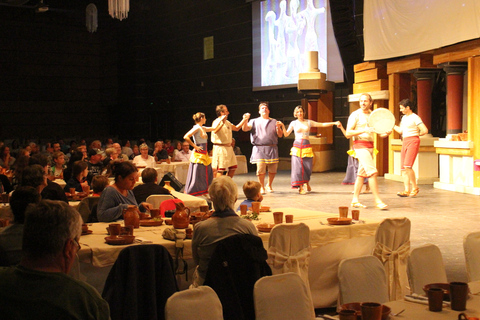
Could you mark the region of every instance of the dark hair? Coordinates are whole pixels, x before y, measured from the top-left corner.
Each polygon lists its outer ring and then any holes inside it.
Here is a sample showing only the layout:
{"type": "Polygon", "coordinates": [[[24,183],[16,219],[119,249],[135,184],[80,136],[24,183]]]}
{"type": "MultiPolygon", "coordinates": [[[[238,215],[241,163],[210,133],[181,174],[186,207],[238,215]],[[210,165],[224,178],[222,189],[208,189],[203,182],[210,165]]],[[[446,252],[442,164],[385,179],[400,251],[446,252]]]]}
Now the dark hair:
{"type": "Polygon", "coordinates": [[[222,105],[218,105],[216,108],[216,114],[218,117],[222,115],[221,114],[226,106],[226,105],[221,104],[222,105]]]}
{"type": "Polygon", "coordinates": [[[44,183],[44,177],[45,173],[44,169],[41,165],[35,164],[34,165],[28,166],[23,170],[20,185],[23,186],[29,186],[35,188],[36,188],[44,183]]]}
{"type": "Polygon", "coordinates": [[[29,205],[26,212],[22,247],[25,257],[33,260],[44,259],[49,257],[53,258],[62,252],[68,239],[78,239],[81,234],[81,228],[82,220],[80,214],[72,207],[62,201],[43,200],[35,205],[29,205]]]}
{"type": "Polygon", "coordinates": [[[37,164],[43,167],[47,166],[48,164],[48,159],[45,155],[38,153],[33,155],[32,155],[29,160],[29,165],[32,165],[37,164]]]}
{"type": "Polygon", "coordinates": [[[109,185],[109,181],[107,177],[103,175],[97,175],[92,177],[91,186],[94,193],[100,193],[109,185]]]}
{"type": "Polygon", "coordinates": [[[15,223],[22,224],[24,223],[25,216],[25,212],[29,204],[32,203],[37,204],[41,199],[40,195],[36,189],[30,186],[18,186],[12,194],[9,202],[11,210],[13,214],[15,223]]]}
{"type": "Polygon", "coordinates": [[[415,113],[417,110],[416,106],[415,105],[412,100],[407,99],[403,99],[398,103],[399,107],[401,105],[405,107],[409,107],[411,111],[415,113]]]}
{"type": "Polygon", "coordinates": [[[143,183],[150,183],[155,182],[155,180],[157,177],[157,172],[155,169],[151,168],[145,168],[142,172],[141,176],[142,178],[143,183]]]}
{"type": "Polygon", "coordinates": [[[263,105],[265,105],[270,111],[269,106],[269,102],[267,101],[264,101],[260,102],[260,103],[258,107],[259,111],[261,109],[259,108],[263,105]]]}
{"type": "Polygon", "coordinates": [[[79,160],[75,162],[72,169],[72,177],[76,178],[79,174],[83,172],[88,166],[86,162],[82,160],[79,160]]]}
{"type": "Polygon", "coordinates": [[[111,164],[112,172],[116,182],[118,181],[118,177],[122,177],[124,179],[131,174],[138,171],[138,170],[135,165],[128,161],[124,161],[126,162],[114,162],[111,164]]]}

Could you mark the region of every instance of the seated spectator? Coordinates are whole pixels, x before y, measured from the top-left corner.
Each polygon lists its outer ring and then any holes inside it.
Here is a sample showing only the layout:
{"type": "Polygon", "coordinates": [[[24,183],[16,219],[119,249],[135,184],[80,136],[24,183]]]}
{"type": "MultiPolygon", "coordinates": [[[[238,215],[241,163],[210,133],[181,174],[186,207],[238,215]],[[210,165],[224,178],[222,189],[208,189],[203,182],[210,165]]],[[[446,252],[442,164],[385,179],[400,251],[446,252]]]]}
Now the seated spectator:
{"type": "Polygon", "coordinates": [[[99,197],[103,191],[110,183],[109,179],[106,176],[102,175],[97,175],[92,178],[91,187],[93,192],[92,196],[97,196],[99,197]]]}
{"type": "Polygon", "coordinates": [[[122,161],[127,161],[129,160],[127,156],[126,155],[122,153],[122,149],[119,143],[115,143],[111,146],[115,149],[119,159],[122,161]]]}
{"type": "Polygon", "coordinates": [[[174,140],[173,144],[174,148],[174,150],[172,154],[172,158],[175,159],[177,154],[181,151],[182,151],[182,142],[177,140],[174,140]]]}
{"type": "Polygon", "coordinates": [[[232,140],[231,145],[234,151],[234,154],[237,155],[242,155],[242,153],[239,147],[234,145],[236,144],[236,141],[233,137],[232,140]]]}
{"type": "Polygon", "coordinates": [[[133,160],[136,156],[140,155],[140,153],[138,145],[134,145],[132,148],[132,153],[129,157],[130,160],[133,160]]]}
{"type": "Polygon", "coordinates": [[[83,188],[87,186],[88,186],[88,181],[86,180],[88,173],[88,166],[86,162],[82,160],[80,160],[75,162],[73,167],[72,176],[67,182],[64,188],[65,193],[66,192],[70,192],[70,188],[75,188],[76,193],[77,192],[83,192],[83,188]]]}
{"type": "Polygon", "coordinates": [[[188,142],[186,141],[185,140],[182,144],[182,151],[178,152],[174,160],[175,161],[189,162],[192,152],[189,148],[190,146],[188,142]]]}
{"type": "Polygon", "coordinates": [[[168,152],[164,149],[163,145],[163,141],[161,140],[160,140],[155,143],[155,147],[153,152],[153,156],[154,156],[156,162],[168,162],[170,158],[169,159],[168,152]]]}
{"type": "Polygon", "coordinates": [[[133,151],[131,147],[130,141],[126,139],[122,140],[122,153],[126,155],[129,159],[133,152],[133,151]]]}
{"type": "Polygon", "coordinates": [[[75,151],[71,156],[67,165],[63,173],[64,177],[64,180],[67,181],[71,178],[72,174],[73,166],[76,161],[83,160],[83,153],[80,151],[75,151]]]}
{"type": "Polygon", "coordinates": [[[115,180],[115,183],[105,188],[100,197],[97,209],[98,220],[102,222],[108,222],[117,220],[122,218],[123,211],[130,207],[138,207],[142,211],[153,209],[151,205],[145,202],[141,203],[138,205],[132,191],[137,180],[138,174],[137,168],[131,162],[125,161],[127,162],[114,162],[112,165],[112,174],[115,180]]]}
{"type": "Polygon", "coordinates": [[[9,225],[0,231],[0,266],[4,266],[15,265],[19,263],[22,256],[22,246],[23,230],[26,208],[31,203],[36,203],[40,202],[40,195],[36,189],[32,187],[18,187],[12,194],[10,201],[10,207],[14,218],[13,223],[9,225]]]}
{"type": "Polygon", "coordinates": [[[0,167],[6,170],[10,170],[13,165],[15,162],[15,158],[10,155],[10,148],[5,145],[4,145],[0,147],[0,167]]]}
{"type": "Polygon", "coordinates": [[[140,146],[140,152],[141,154],[137,156],[133,159],[133,164],[134,164],[138,167],[146,167],[153,168],[155,165],[155,161],[154,157],[149,155],[148,152],[148,147],[145,143],[140,146]]]}
{"type": "Polygon", "coordinates": [[[39,204],[30,206],[27,210],[24,227],[23,248],[23,258],[18,266],[0,268],[0,308],[2,318],[11,319],[110,319],[108,304],[93,287],[85,283],[74,279],[67,275],[72,267],[80,247],[79,243],[82,221],[78,211],[64,203],[56,201],[42,200],[39,204]]]}
{"type": "MultiPolygon", "coordinates": [[[[42,199],[56,200],[60,200],[68,203],[65,193],[60,185],[47,179],[47,184],[45,188],[40,192],[42,199]]],[[[29,162],[30,165],[34,164],[38,164],[42,167],[44,171],[45,177],[47,177],[48,171],[48,162],[46,156],[41,154],[37,154],[30,157],[29,162]]],[[[25,185],[22,177],[21,185],[25,185]]]]}
{"type": "Polygon", "coordinates": [[[30,156],[25,154],[27,150],[23,149],[19,152],[19,155],[16,160],[14,164],[14,170],[12,180],[12,187],[15,189],[20,183],[22,175],[24,170],[28,165],[30,156]]]}
{"type": "MultiPolygon", "coordinates": [[[[102,173],[104,166],[102,161],[102,157],[103,153],[100,149],[91,149],[88,151],[89,157],[89,159],[87,163],[88,168],[88,172],[87,179],[88,183],[91,184],[92,179],[94,176],[102,174],[102,173]]],[[[96,141],[100,142],[99,140],[96,141]]]]}
{"type": "Polygon", "coordinates": [[[113,161],[119,160],[118,159],[118,155],[116,149],[112,147],[113,148],[108,148],[105,150],[106,156],[107,157],[103,160],[103,164],[105,168],[106,167],[113,161]]]}
{"type": "Polygon", "coordinates": [[[147,197],[151,195],[162,194],[170,194],[169,190],[157,184],[158,178],[157,171],[152,168],[147,168],[143,170],[141,175],[143,183],[137,186],[133,189],[133,193],[138,204],[146,201],[147,197]]]}
{"type": "Polygon", "coordinates": [[[0,192],[4,192],[9,193],[13,190],[13,188],[7,175],[1,174],[0,175],[0,192]]]}
{"type": "Polygon", "coordinates": [[[171,157],[172,157],[174,149],[174,148],[171,144],[171,140],[167,139],[166,139],[164,144],[164,148],[167,152],[167,154],[171,157]]]}
{"type": "Polygon", "coordinates": [[[193,282],[193,286],[195,287],[203,284],[206,274],[209,262],[218,242],[230,236],[238,234],[247,234],[258,235],[257,231],[252,222],[242,218],[237,215],[234,210],[234,206],[237,199],[238,190],[236,185],[230,177],[226,176],[222,176],[213,180],[209,188],[209,195],[212,201],[215,210],[210,219],[195,224],[192,242],[192,252],[195,263],[198,265],[194,273],[193,282]]]}
{"type": "Polygon", "coordinates": [[[60,151],[53,152],[52,159],[51,174],[54,179],[64,179],[64,175],[63,172],[66,167],[65,164],[65,157],[64,153],[60,151]]]}
{"type": "Polygon", "coordinates": [[[248,181],[244,183],[243,188],[244,195],[245,195],[247,199],[242,202],[237,209],[238,212],[240,209],[240,205],[247,205],[247,209],[252,207],[252,202],[259,202],[263,201],[263,197],[261,193],[261,185],[259,182],[255,181],[248,181]]]}

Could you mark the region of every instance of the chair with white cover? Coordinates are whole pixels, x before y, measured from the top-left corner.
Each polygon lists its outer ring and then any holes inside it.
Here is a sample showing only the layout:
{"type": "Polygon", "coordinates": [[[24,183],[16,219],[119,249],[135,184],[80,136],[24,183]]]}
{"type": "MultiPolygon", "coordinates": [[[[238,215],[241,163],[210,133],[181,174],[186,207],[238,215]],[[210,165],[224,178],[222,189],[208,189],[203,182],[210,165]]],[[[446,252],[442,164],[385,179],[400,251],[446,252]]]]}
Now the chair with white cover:
{"type": "Polygon", "coordinates": [[[387,282],[389,290],[389,301],[403,299],[404,295],[410,293],[408,287],[408,279],[406,271],[407,260],[410,250],[410,237],[411,223],[409,219],[405,217],[399,218],[388,218],[383,220],[376,231],[375,238],[375,247],[373,253],[383,264],[387,275],[387,282]]]}
{"type": "Polygon", "coordinates": [[[153,208],[155,209],[159,209],[162,202],[169,199],[173,199],[175,198],[171,195],[159,194],[161,195],[151,195],[147,197],[146,202],[152,204],[153,208]]]}
{"type": "Polygon", "coordinates": [[[91,214],[93,207],[98,204],[100,198],[99,196],[91,197],[90,196],[81,200],[77,208],[77,210],[80,214],[84,223],[91,222],[97,222],[95,221],[89,221],[89,218],[91,214]]]}
{"type": "Polygon", "coordinates": [[[305,283],[309,292],[310,292],[308,276],[308,269],[311,252],[310,241],[310,231],[308,226],[302,222],[297,224],[279,224],[272,229],[269,239],[269,245],[267,251],[268,257],[267,261],[272,271],[273,275],[291,272],[297,273],[305,283]]]}
{"type": "Polygon", "coordinates": [[[447,277],[441,252],[437,246],[432,244],[428,244],[412,249],[408,258],[407,267],[407,273],[411,292],[417,294],[424,294],[423,288],[426,284],[435,283],[447,283],[447,277]]]}
{"type": "Polygon", "coordinates": [[[342,260],[339,265],[338,271],[339,285],[340,289],[339,300],[339,305],[355,302],[371,302],[384,303],[389,301],[387,281],[385,270],[379,259],[373,256],[361,256],[342,260]]]}
{"type": "Polygon", "coordinates": [[[167,300],[165,308],[165,320],[188,320],[192,319],[203,320],[224,320],[221,302],[213,289],[208,286],[199,286],[199,287],[181,291],[175,293],[167,300]]]}
{"type": "Polygon", "coordinates": [[[258,280],[255,284],[254,289],[255,320],[266,320],[315,319],[315,313],[313,303],[310,297],[310,293],[307,288],[304,282],[298,274],[291,272],[263,277],[258,280]]]}
{"type": "Polygon", "coordinates": [[[474,294],[480,293],[480,232],[473,232],[468,234],[464,237],[463,244],[466,263],[466,268],[470,291],[473,295],[474,294]]]}

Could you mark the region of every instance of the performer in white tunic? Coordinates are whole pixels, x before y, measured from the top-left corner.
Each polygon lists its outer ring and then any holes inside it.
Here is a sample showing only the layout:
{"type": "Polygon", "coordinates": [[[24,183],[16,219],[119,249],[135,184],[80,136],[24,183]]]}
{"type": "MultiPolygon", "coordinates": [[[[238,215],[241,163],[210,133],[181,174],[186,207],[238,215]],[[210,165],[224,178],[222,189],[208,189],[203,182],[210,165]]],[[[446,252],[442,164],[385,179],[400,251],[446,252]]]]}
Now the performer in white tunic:
{"type": "Polygon", "coordinates": [[[223,121],[219,121],[216,128],[208,127],[204,127],[206,120],[205,114],[200,112],[193,115],[193,118],[196,123],[190,131],[185,134],[184,138],[194,149],[190,161],[184,193],[196,196],[199,196],[208,194],[208,189],[213,179],[213,174],[211,164],[211,160],[208,154],[207,143],[208,139],[207,132],[218,132],[223,125],[223,121]]]}
{"type": "Polygon", "coordinates": [[[211,136],[211,140],[213,144],[212,159],[212,168],[216,177],[222,176],[226,170],[231,178],[234,176],[237,165],[236,157],[231,146],[232,138],[232,131],[239,131],[248,119],[248,114],[244,114],[241,122],[236,126],[227,120],[229,113],[227,106],[223,105],[218,105],[216,108],[216,113],[218,118],[214,120],[212,127],[216,128],[219,122],[223,122],[223,126],[217,132],[213,132],[211,136]]]}
{"type": "Polygon", "coordinates": [[[428,130],[420,117],[414,113],[417,110],[412,101],[405,99],[399,102],[400,111],[405,115],[401,118],[400,126],[394,126],[394,130],[400,134],[402,134],[403,140],[401,154],[401,168],[404,181],[404,191],[396,193],[399,197],[413,197],[418,194],[419,190],[416,180],[415,173],[412,167],[419,151],[420,141],[419,137],[428,133],[428,130]]]}
{"type": "Polygon", "coordinates": [[[291,182],[292,188],[298,188],[300,194],[305,194],[311,191],[309,183],[312,171],[313,157],[313,151],[308,139],[311,126],[312,127],[330,127],[335,125],[340,128],[341,124],[339,121],[322,123],[309,120],[304,118],[305,111],[303,106],[299,105],[294,110],[294,117],[299,119],[291,122],[287,130],[282,122],[282,127],[285,137],[289,136],[293,130],[295,133],[295,140],[291,152],[292,159],[291,160],[291,182]]]}

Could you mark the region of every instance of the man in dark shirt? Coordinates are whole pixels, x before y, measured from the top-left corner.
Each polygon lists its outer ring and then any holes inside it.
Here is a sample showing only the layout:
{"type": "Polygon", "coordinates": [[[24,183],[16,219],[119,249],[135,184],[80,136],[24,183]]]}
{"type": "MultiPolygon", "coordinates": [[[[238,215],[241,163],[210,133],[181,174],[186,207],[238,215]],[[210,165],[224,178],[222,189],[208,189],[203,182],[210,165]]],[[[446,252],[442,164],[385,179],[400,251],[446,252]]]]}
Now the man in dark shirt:
{"type": "Polygon", "coordinates": [[[137,203],[141,203],[146,201],[147,197],[151,195],[164,194],[170,194],[169,190],[166,189],[157,184],[157,171],[152,168],[145,168],[141,175],[143,183],[137,186],[132,190],[136,199],[137,203]]]}
{"type": "Polygon", "coordinates": [[[90,149],[88,153],[89,155],[89,161],[87,162],[88,166],[88,171],[87,180],[90,186],[93,177],[101,174],[103,169],[102,156],[103,152],[99,149],[90,149]]]}

